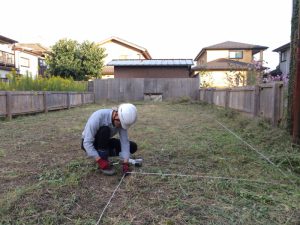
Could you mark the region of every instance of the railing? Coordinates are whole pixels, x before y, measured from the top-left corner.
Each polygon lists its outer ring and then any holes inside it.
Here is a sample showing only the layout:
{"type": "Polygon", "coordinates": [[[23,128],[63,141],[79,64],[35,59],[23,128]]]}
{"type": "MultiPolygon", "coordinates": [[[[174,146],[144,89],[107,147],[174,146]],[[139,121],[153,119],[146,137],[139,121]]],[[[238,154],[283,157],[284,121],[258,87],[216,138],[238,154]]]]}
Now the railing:
{"type": "Polygon", "coordinates": [[[15,58],[14,54],[2,51],[0,51],[0,65],[9,66],[13,66],[11,67],[15,66],[15,58]]]}

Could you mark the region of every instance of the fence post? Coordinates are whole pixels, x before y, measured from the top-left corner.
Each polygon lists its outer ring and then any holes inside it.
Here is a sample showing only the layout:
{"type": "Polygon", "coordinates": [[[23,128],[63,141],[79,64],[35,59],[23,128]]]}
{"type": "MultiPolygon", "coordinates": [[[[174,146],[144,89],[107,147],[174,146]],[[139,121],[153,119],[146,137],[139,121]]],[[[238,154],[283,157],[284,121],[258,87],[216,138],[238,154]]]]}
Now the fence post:
{"type": "Polygon", "coordinates": [[[48,95],[47,91],[44,91],[43,94],[43,101],[44,109],[44,113],[48,113],[48,95]]]}
{"type": "Polygon", "coordinates": [[[279,121],[280,113],[280,95],[279,97],[280,92],[279,89],[281,84],[276,82],[273,85],[273,93],[272,100],[273,105],[272,112],[272,124],[273,126],[277,126],[279,121]]]}
{"type": "Polygon", "coordinates": [[[12,118],[12,95],[10,91],[7,91],[6,94],[6,114],[7,114],[6,116],[8,120],[11,120],[12,118]]]}
{"type": "Polygon", "coordinates": [[[260,108],[259,110],[260,104],[260,89],[259,85],[255,85],[254,87],[253,98],[253,116],[256,117],[258,116],[259,112],[260,108]]]}
{"type": "Polygon", "coordinates": [[[215,88],[212,88],[211,90],[210,103],[210,104],[214,104],[214,98],[215,88]]]}
{"type": "Polygon", "coordinates": [[[225,91],[225,109],[228,109],[229,108],[229,104],[230,90],[232,89],[227,88],[225,91]]]}
{"type": "Polygon", "coordinates": [[[82,91],[81,96],[81,102],[83,106],[84,104],[84,93],[82,91]]]}
{"type": "Polygon", "coordinates": [[[67,92],[67,109],[70,109],[71,108],[70,99],[70,92],[67,92]]]}

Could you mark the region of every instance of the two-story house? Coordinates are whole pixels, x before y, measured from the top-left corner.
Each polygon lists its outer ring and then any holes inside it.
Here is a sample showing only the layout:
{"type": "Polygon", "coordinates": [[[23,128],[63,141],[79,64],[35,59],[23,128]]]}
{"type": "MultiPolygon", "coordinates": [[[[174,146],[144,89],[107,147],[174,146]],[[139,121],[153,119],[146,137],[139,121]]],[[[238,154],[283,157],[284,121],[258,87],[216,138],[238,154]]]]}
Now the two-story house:
{"type": "MultiPolygon", "coordinates": [[[[249,84],[250,75],[250,71],[265,69],[262,65],[263,61],[263,51],[269,47],[262,46],[229,41],[206,47],[201,50],[195,58],[196,64],[192,69],[195,74],[199,74],[200,80],[200,86],[207,87],[219,87],[242,86],[249,84]],[[258,60],[254,57],[258,55],[258,60]]],[[[251,74],[252,76],[256,76],[255,74],[251,74]]]]}
{"type": "Polygon", "coordinates": [[[42,44],[34,43],[16,43],[13,47],[13,48],[15,52],[16,60],[15,65],[19,73],[23,75],[27,75],[27,74],[33,77],[34,78],[38,76],[38,75],[43,76],[46,69],[45,58],[46,54],[50,52],[48,48],[41,45],[42,44]]]}
{"type": "Polygon", "coordinates": [[[272,51],[275,52],[279,53],[279,66],[280,72],[284,75],[288,76],[290,72],[290,62],[291,52],[290,43],[288,43],[284,45],[277,48],[272,51]]]}
{"type": "Polygon", "coordinates": [[[15,43],[17,43],[18,42],[14,40],[0,35],[0,81],[4,81],[7,79],[6,76],[7,74],[13,70],[16,70],[15,63],[15,53],[13,49],[12,48],[15,43]]]}
{"type": "Polygon", "coordinates": [[[148,59],[146,60],[152,59],[151,55],[149,53],[146,49],[142,47],[124,40],[117,37],[111,37],[109,38],[104,40],[98,43],[100,47],[105,49],[105,53],[107,54],[106,58],[104,60],[104,65],[105,65],[102,71],[102,78],[106,79],[107,78],[114,78],[114,67],[112,66],[108,66],[107,64],[114,59],[148,59]]]}

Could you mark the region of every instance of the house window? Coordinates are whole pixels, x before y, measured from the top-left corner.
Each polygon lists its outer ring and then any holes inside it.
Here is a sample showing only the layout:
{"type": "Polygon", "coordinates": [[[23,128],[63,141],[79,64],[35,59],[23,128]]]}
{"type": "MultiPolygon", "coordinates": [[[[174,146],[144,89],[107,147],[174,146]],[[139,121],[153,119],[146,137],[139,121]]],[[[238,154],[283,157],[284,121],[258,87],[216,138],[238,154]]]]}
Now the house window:
{"type": "Polygon", "coordinates": [[[30,60],[27,58],[21,57],[20,60],[20,66],[29,68],[30,66],[30,60]]]}
{"type": "Polygon", "coordinates": [[[282,51],[280,56],[281,58],[280,57],[281,62],[283,62],[287,60],[287,53],[285,50],[283,53],[282,51]]]}
{"type": "Polygon", "coordinates": [[[243,51],[229,51],[229,59],[242,59],[243,57],[243,51]]]}

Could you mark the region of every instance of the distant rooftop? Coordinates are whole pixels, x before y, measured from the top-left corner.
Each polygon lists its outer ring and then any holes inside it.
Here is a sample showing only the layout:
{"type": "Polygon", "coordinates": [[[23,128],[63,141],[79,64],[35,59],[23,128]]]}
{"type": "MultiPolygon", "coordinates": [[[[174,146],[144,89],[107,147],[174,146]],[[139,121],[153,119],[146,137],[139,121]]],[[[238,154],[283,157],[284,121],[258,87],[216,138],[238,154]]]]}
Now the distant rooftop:
{"type": "Polygon", "coordinates": [[[152,59],[151,55],[149,53],[146,48],[140,46],[133,43],[127,41],[123,39],[113,36],[111,37],[106,39],[98,43],[100,46],[106,43],[111,42],[116,43],[121,45],[125,45],[125,46],[130,48],[136,51],[141,52],[146,59],[152,59]]]}
{"type": "Polygon", "coordinates": [[[279,52],[284,51],[290,48],[290,43],[288,43],[284,45],[277,48],[272,51],[274,52],[279,52]]]}
{"type": "Polygon", "coordinates": [[[18,42],[14,40],[1,35],[0,36],[0,43],[11,44],[17,43],[18,42]]]}
{"type": "Polygon", "coordinates": [[[153,59],[149,60],[135,59],[117,59],[113,60],[106,65],[111,66],[191,66],[194,64],[192,59],[153,59]]]}
{"type": "Polygon", "coordinates": [[[252,50],[253,54],[255,54],[259,52],[261,50],[265,50],[269,48],[265,46],[264,46],[249,44],[237,42],[229,41],[228,41],[214,45],[208,46],[209,47],[204,47],[198,54],[195,59],[196,62],[204,52],[208,50],[252,50]]]}

